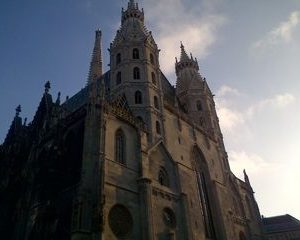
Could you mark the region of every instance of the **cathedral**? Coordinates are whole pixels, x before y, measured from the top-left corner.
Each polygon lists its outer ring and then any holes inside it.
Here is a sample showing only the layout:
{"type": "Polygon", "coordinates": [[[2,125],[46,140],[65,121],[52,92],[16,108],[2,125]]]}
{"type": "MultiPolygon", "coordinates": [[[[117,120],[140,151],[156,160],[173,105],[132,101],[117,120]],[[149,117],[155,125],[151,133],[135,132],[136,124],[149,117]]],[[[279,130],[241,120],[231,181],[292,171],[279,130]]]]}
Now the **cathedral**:
{"type": "Polygon", "coordinates": [[[16,107],[16,113],[6,137],[0,148],[0,238],[7,240],[168,240],[253,240],[264,239],[260,214],[248,176],[244,170],[244,180],[239,179],[231,172],[212,93],[205,78],[201,76],[197,59],[188,55],[183,45],[178,46],[178,58],[175,62],[176,86],[172,86],[161,70],[159,63],[159,49],[151,33],[144,24],[144,12],[134,0],[130,0],[126,9],[122,9],[121,25],[109,47],[110,61],[108,72],[103,72],[102,67],[101,30],[95,31],[95,40],[87,83],[78,93],[62,102],[59,95],[53,100],[49,81],[45,85],[45,89],[32,121],[28,123],[21,118],[21,106],[16,107]]]}

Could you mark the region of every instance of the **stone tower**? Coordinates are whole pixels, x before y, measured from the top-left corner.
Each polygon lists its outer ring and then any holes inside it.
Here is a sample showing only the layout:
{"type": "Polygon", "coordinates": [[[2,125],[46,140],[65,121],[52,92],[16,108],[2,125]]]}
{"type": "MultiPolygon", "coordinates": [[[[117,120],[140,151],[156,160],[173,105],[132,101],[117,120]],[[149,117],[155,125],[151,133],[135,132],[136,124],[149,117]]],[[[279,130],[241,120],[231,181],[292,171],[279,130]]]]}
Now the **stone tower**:
{"type": "Polygon", "coordinates": [[[199,72],[199,67],[197,59],[193,58],[192,54],[188,56],[182,43],[181,44],[181,53],[179,62],[176,57],[176,62],[175,66],[177,78],[176,89],[176,94],[178,98],[184,109],[194,122],[196,124],[206,130],[211,135],[219,131],[219,127],[217,123],[217,116],[215,110],[215,106],[212,93],[211,92],[205,78],[202,77],[199,72]]]}
{"type": "Polygon", "coordinates": [[[111,90],[112,98],[124,97],[133,114],[146,124],[149,133],[148,138],[149,142],[153,142],[164,135],[162,108],[163,105],[162,100],[159,63],[159,51],[150,31],[148,31],[144,25],[144,11],[140,10],[137,3],[129,1],[127,10],[122,10],[121,26],[116,35],[110,47],[111,86],[111,90]]]}

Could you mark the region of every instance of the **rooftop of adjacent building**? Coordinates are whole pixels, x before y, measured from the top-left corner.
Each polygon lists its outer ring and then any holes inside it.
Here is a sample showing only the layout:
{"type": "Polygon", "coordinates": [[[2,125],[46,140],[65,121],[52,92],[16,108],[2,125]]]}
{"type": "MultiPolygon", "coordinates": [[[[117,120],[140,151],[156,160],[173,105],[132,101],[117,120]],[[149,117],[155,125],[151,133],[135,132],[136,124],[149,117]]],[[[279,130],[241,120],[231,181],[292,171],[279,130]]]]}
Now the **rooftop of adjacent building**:
{"type": "Polygon", "coordinates": [[[288,214],[284,214],[286,215],[281,215],[269,217],[263,217],[262,220],[264,227],[267,233],[281,232],[295,230],[300,230],[300,221],[294,217],[288,214]]]}

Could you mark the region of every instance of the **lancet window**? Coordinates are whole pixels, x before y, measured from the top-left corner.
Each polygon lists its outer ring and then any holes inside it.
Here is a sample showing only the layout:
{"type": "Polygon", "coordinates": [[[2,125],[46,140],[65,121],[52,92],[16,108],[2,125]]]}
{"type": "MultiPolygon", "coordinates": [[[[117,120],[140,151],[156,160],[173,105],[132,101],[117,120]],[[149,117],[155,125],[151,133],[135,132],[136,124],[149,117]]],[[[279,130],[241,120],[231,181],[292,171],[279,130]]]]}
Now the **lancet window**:
{"type": "Polygon", "coordinates": [[[134,48],[132,52],[132,55],[133,59],[139,59],[139,50],[136,48],[134,48]]]}
{"type": "Polygon", "coordinates": [[[121,84],[122,78],[121,72],[118,72],[116,76],[116,85],[117,85],[121,84]]]}
{"type": "Polygon", "coordinates": [[[125,138],[124,132],[120,129],[119,128],[116,132],[115,137],[115,146],[116,144],[115,153],[115,160],[120,163],[123,164],[127,163],[126,162],[125,157],[126,153],[125,138]]]}
{"type": "Polygon", "coordinates": [[[136,91],[135,94],[135,104],[142,104],[142,93],[140,91],[136,91]]]}
{"type": "Polygon", "coordinates": [[[121,53],[118,53],[116,57],[116,63],[117,65],[121,63],[121,53]]]}
{"type": "Polygon", "coordinates": [[[136,66],[133,70],[133,78],[136,80],[140,79],[140,69],[137,67],[136,66]]]}

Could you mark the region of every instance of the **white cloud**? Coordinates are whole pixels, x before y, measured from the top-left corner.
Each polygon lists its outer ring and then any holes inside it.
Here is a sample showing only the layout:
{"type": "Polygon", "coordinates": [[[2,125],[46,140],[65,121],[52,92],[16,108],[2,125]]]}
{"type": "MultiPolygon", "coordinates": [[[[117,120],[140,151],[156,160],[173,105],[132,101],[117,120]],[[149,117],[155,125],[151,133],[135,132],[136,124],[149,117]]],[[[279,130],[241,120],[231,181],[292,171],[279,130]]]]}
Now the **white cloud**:
{"type": "Polygon", "coordinates": [[[231,170],[235,173],[240,177],[243,170],[244,169],[246,169],[248,173],[255,174],[256,174],[262,171],[265,171],[265,169],[269,168],[270,170],[271,164],[269,163],[260,156],[256,154],[250,153],[248,153],[244,151],[229,151],[229,154],[228,152],[230,162],[231,170]]]}
{"type": "Polygon", "coordinates": [[[265,110],[265,109],[270,107],[277,110],[280,109],[287,107],[289,105],[294,103],[296,99],[292,94],[288,93],[283,93],[285,94],[279,94],[271,98],[266,99],[262,100],[255,104],[249,107],[247,111],[248,116],[253,116],[254,113],[265,110]]]}
{"type": "Polygon", "coordinates": [[[238,96],[242,94],[239,92],[240,91],[227,85],[222,85],[218,91],[217,90],[217,95],[218,97],[222,97],[228,94],[236,95],[238,96]]]}
{"type": "Polygon", "coordinates": [[[242,114],[238,111],[236,111],[226,107],[222,107],[218,109],[218,114],[220,121],[221,129],[224,131],[231,131],[236,127],[241,124],[244,123],[244,118],[242,114]]]}
{"type": "Polygon", "coordinates": [[[227,132],[229,132],[233,130],[238,126],[243,123],[244,123],[245,120],[242,112],[237,109],[234,105],[233,97],[238,97],[242,95],[239,90],[227,85],[222,85],[219,90],[217,90],[216,94],[216,98],[215,98],[218,115],[219,118],[222,131],[227,132]]]}
{"type": "Polygon", "coordinates": [[[245,128],[252,119],[254,115],[259,113],[264,114],[266,109],[270,109],[274,112],[277,112],[295,103],[296,99],[294,95],[287,93],[279,94],[269,98],[263,99],[251,105],[247,106],[237,106],[241,101],[241,97],[245,95],[238,90],[227,85],[223,85],[217,92],[216,102],[217,110],[220,122],[221,128],[223,132],[228,133],[234,132],[235,129],[239,127],[243,127],[245,128]]]}
{"type": "Polygon", "coordinates": [[[263,49],[267,47],[273,46],[283,42],[285,43],[289,43],[293,38],[293,34],[295,29],[298,25],[300,21],[300,13],[299,11],[295,11],[290,14],[290,15],[287,21],[283,22],[282,22],[275,28],[266,34],[264,37],[253,44],[253,48],[256,49],[263,49]]]}
{"type": "Polygon", "coordinates": [[[155,38],[159,48],[163,49],[160,56],[161,69],[168,75],[174,73],[175,69],[174,70],[175,57],[180,55],[180,41],[182,41],[186,48],[187,52],[192,52],[194,56],[201,60],[209,54],[210,49],[217,40],[217,31],[226,21],[225,17],[221,15],[212,12],[214,7],[212,3],[203,5],[210,9],[206,15],[202,15],[206,13],[205,9],[200,9],[199,5],[192,9],[182,0],[162,0],[158,2],[146,1],[143,4],[147,10],[147,20],[148,18],[154,28],[155,38]]]}

